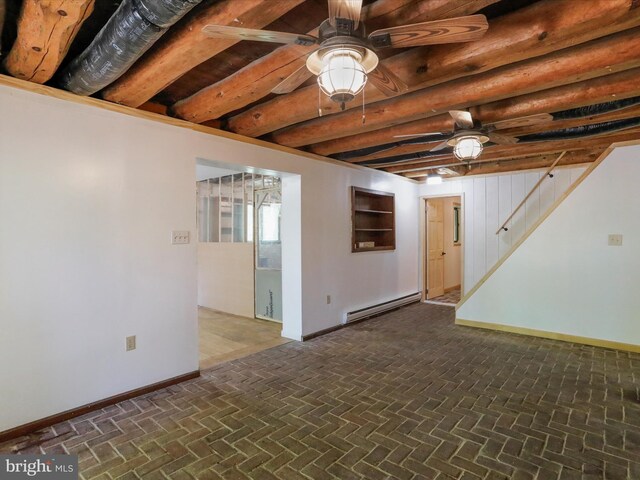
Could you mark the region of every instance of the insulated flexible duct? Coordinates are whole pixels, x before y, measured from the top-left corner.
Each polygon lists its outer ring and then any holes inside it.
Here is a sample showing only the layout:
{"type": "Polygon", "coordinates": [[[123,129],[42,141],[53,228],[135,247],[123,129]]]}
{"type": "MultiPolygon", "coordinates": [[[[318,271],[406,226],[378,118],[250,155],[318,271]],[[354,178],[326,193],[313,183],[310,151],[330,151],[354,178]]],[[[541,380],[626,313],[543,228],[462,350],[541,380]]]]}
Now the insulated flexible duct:
{"type": "Polygon", "coordinates": [[[80,95],[91,95],[115,81],[131,67],[135,61],[161,37],[169,27],[179,20],[202,0],[124,0],[113,15],[96,36],[90,45],[64,69],[60,76],[59,83],[60,87],[80,95]]]}
{"type": "Polygon", "coordinates": [[[633,97],[625,99],[619,100],[592,105],[556,112],[552,114],[554,120],[574,119],[603,114],[640,104],[640,97],[633,97]]]}
{"type": "Polygon", "coordinates": [[[603,134],[613,133],[619,131],[635,127],[640,126],[640,118],[633,118],[594,124],[581,126],[558,130],[548,131],[528,135],[524,135],[519,137],[520,142],[525,143],[543,141],[566,140],[588,137],[603,134]]]}

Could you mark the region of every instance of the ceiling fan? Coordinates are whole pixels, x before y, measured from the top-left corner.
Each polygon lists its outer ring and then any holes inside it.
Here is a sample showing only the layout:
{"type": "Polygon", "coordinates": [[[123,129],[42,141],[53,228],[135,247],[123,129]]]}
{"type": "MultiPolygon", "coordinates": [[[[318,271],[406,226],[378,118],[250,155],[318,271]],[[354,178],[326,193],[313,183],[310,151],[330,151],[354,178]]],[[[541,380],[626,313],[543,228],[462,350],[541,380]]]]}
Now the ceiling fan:
{"type": "Polygon", "coordinates": [[[361,19],[362,0],[328,0],[329,18],[320,24],[318,37],[309,35],[214,25],[208,25],[203,28],[203,33],[212,38],[259,41],[308,46],[318,44],[317,48],[309,55],[303,65],[273,89],[273,93],[283,94],[293,91],[313,75],[318,75],[318,83],[323,92],[333,100],[341,104],[352,100],[364,87],[368,80],[387,96],[392,96],[407,90],[407,85],[388,69],[379,63],[375,50],[386,47],[400,48],[445,43],[468,42],[481,38],[489,27],[485,15],[473,15],[406,25],[376,30],[367,35],[364,23],[361,19]]]}
{"type": "MultiPolygon", "coordinates": [[[[520,139],[495,132],[496,125],[483,127],[480,121],[475,121],[469,111],[453,110],[448,112],[454,120],[455,124],[452,136],[443,142],[431,149],[430,152],[436,152],[444,149],[448,147],[453,147],[453,152],[456,158],[463,161],[469,161],[477,159],[483,151],[483,145],[490,141],[496,144],[505,145],[517,143],[520,139]]],[[[442,132],[429,132],[395,136],[394,138],[426,137],[436,135],[442,135],[442,132]]],[[[433,143],[427,139],[423,142],[412,142],[412,144],[433,143]]]]}

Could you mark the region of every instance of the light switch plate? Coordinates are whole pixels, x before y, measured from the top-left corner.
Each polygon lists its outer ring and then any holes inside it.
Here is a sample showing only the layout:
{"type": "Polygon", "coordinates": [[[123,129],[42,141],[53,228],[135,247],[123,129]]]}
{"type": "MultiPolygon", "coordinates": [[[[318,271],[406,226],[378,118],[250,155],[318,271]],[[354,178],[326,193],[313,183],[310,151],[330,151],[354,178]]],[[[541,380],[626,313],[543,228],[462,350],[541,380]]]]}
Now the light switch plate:
{"type": "Polygon", "coordinates": [[[611,246],[622,246],[623,235],[621,234],[609,234],[608,237],[608,245],[611,246]]]}
{"type": "Polygon", "coordinates": [[[172,234],[171,243],[174,245],[189,244],[190,242],[190,232],[188,231],[173,231],[172,234]]]}

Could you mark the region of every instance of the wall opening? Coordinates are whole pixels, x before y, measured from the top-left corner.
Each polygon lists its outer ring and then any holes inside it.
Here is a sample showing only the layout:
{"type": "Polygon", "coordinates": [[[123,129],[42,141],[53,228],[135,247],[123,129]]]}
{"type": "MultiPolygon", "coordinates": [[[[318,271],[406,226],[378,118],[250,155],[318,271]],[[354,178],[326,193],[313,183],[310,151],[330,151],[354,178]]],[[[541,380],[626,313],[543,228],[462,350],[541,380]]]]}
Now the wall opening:
{"type": "Polygon", "coordinates": [[[423,300],[427,302],[454,306],[460,301],[463,281],[463,251],[464,237],[462,196],[437,196],[423,198],[423,223],[424,227],[423,244],[423,263],[424,267],[423,300]]]}
{"type": "MultiPolygon", "coordinates": [[[[198,241],[197,245],[198,269],[199,342],[201,368],[207,368],[223,361],[236,358],[286,342],[291,320],[284,316],[284,295],[282,282],[283,266],[282,249],[283,233],[286,229],[283,220],[282,179],[279,172],[261,171],[249,167],[229,166],[198,159],[196,176],[198,241]]],[[[292,198],[292,204],[300,199],[292,198]]]]}

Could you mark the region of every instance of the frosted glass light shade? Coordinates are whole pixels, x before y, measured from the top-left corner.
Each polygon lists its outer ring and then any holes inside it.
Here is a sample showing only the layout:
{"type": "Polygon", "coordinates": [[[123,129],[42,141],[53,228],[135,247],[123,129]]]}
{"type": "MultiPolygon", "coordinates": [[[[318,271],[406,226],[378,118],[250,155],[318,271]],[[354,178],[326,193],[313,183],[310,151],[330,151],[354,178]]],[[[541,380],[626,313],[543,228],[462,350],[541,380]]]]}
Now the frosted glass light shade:
{"type": "Polygon", "coordinates": [[[361,56],[358,52],[348,49],[338,49],[327,54],[323,59],[323,67],[318,77],[318,83],[323,92],[333,100],[341,103],[351,101],[365,86],[367,79],[367,75],[361,63],[361,56]]]}
{"type": "Polygon", "coordinates": [[[481,154],[483,150],[483,144],[479,139],[473,136],[469,136],[465,137],[461,137],[454,146],[454,154],[459,160],[468,161],[477,159],[481,154]]]}
{"type": "Polygon", "coordinates": [[[441,184],[443,180],[441,176],[437,174],[429,174],[427,177],[426,181],[427,185],[436,185],[441,184]]]}

